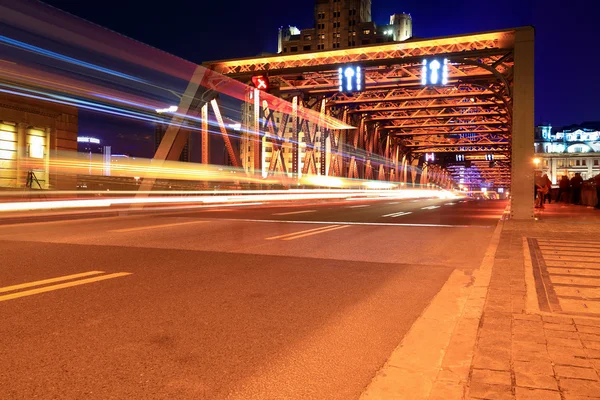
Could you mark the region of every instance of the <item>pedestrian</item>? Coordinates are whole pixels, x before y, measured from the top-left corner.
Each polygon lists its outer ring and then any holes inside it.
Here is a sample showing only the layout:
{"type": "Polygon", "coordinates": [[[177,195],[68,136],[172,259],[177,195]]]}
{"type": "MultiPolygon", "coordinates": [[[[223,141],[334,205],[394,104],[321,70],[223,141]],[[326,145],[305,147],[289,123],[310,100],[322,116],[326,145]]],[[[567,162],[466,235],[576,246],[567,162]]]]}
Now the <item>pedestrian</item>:
{"type": "Polygon", "coordinates": [[[571,180],[571,186],[573,194],[573,204],[577,204],[577,205],[581,204],[581,192],[583,184],[583,180],[579,172],[575,174],[575,175],[571,180]]]}
{"type": "Polygon", "coordinates": [[[551,193],[552,183],[547,174],[544,174],[543,177],[544,177],[546,181],[546,185],[547,191],[545,195],[544,194],[544,199],[543,201],[545,204],[546,200],[547,200],[550,205],[551,203],[551,193]]]}
{"type": "Polygon", "coordinates": [[[595,207],[596,209],[600,209],[600,173],[594,177],[594,182],[595,180],[597,199],[597,203],[595,207]]]}
{"type": "Polygon", "coordinates": [[[559,189],[558,194],[556,200],[557,202],[561,202],[564,200],[565,194],[567,194],[567,199],[565,202],[569,203],[568,202],[568,194],[569,192],[570,182],[569,178],[565,175],[561,175],[563,176],[559,182],[559,189]]]}
{"type": "Polygon", "coordinates": [[[539,208],[544,209],[544,196],[548,191],[547,186],[547,182],[546,177],[542,176],[541,171],[536,171],[535,175],[535,179],[536,195],[537,193],[535,204],[535,208],[539,208]]]}

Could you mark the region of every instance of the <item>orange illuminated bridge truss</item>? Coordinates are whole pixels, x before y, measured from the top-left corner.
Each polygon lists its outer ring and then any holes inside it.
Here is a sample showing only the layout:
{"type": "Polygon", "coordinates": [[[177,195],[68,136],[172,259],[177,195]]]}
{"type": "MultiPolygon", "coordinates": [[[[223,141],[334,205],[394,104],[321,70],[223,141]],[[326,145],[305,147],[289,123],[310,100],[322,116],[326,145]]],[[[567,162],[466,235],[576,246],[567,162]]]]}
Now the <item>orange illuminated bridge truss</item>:
{"type": "MultiPolygon", "coordinates": [[[[449,185],[449,177],[472,185],[509,186],[510,176],[512,101],[515,29],[432,39],[413,39],[403,42],[310,53],[208,62],[203,66],[251,85],[254,76],[268,77],[270,89],[276,88],[280,97],[319,112],[323,106],[325,113],[357,128],[352,130],[332,130],[323,140],[330,140],[330,148],[342,149],[345,156],[332,160],[329,174],[352,178],[381,179],[409,182],[415,180],[409,171],[411,165],[429,175],[428,182],[449,185]],[[362,92],[340,92],[339,69],[348,65],[359,66],[364,76],[364,86],[362,92]]],[[[271,162],[269,169],[276,167],[277,162],[271,162]]],[[[300,168],[296,161],[293,168],[300,168]]]]}

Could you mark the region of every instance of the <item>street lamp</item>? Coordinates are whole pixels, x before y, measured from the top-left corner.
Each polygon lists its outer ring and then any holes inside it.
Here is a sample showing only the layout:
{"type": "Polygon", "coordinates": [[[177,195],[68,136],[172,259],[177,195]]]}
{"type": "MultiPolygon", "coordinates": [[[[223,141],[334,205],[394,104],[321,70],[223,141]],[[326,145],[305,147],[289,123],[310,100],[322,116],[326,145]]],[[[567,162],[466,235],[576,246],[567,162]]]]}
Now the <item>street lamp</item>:
{"type": "Polygon", "coordinates": [[[541,162],[540,158],[536,158],[538,157],[534,158],[533,162],[536,167],[539,166],[540,162],[541,162]]]}

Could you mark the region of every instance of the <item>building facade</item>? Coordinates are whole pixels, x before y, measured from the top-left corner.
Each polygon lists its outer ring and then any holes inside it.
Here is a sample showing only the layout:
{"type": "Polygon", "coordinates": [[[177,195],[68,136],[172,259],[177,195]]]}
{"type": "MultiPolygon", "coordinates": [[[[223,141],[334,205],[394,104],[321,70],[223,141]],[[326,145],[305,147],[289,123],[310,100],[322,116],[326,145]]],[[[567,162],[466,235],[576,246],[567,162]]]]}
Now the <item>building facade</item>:
{"type": "Polygon", "coordinates": [[[582,128],[564,129],[553,133],[551,125],[543,125],[536,128],[535,143],[535,152],[540,161],[539,168],[546,172],[554,184],[558,183],[562,175],[572,178],[578,171],[584,180],[590,179],[596,175],[600,174],[600,130],[591,128],[582,128]]]}
{"type": "Polygon", "coordinates": [[[299,53],[362,46],[372,44],[406,40],[412,37],[412,19],[410,15],[405,13],[395,14],[390,17],[389,24],[378,26],[372,21],[371,10],[371,0],[316,0],[314,11],[314,27],[301,30],[293,26],[280,28],[278,38],[278,53],[299,53]]]}
{"type": "Polygon", "coordinates": [[[74,189],[76,185],[75,177],[59,175],[51,170],[50,161],[53,157],[57,157],[65,152],[77,152],[78,112],[76,108],[14,95],[2,94],[0,98],[0,188],[24,188],[28,186],[43,189],[74,189]],[[35,177],[36,185],[31,185],[30,177],[35,177]]]}

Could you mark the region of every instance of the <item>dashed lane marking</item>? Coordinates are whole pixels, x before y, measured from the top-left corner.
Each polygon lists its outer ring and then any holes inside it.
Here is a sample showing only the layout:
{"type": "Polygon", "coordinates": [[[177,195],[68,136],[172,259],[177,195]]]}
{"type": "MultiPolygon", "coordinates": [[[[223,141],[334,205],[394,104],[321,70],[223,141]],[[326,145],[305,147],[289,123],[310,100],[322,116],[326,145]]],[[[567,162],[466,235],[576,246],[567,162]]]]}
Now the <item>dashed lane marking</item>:
{"type": "Polygon", "coordinates": [[[126,232],[130,232],[142,230],[171,227],[187,225],[194,224],[205,223],[209,221],[203,220],[201,221],[192,221],[176,223],[153,225],[139,227],[131,228],[118,229],[114,230],[109,230],[109,232],[116,232],[121,233],[126,232]]]}
{"type": "Polygon", "coordinates": [[[345,208],[359,208],[368,207],[371,205],[356,205],[347,207],[345,208]]]}
{"type": "Polygon", "coordinates": [[[395,213],[388,214],[381,216],[384,217],[391,217],[393,218],[402,216],[412,214],[412,212],[397,212],[395,213]]]}
{"type": "Polygon", "coordinates": [[[330,228],[340,226],[338,225],[330,225],[328,226],[322,227],[304,230],[276,236],[266,238],[266,240],[270,240],[281,239],[298,235],[301,235],[310,232],[314,232],[324,230],[326,230],[330,228]]]}
{"type": "Polygon", "coordinates": [[[314,232],[307,233],[290,237],[285,238],[282,240],[294,240],[305,237],[323,233],[330,232],[336,230],[348,228],[350,227],[348,225],[344,225],[342,226],[337,226],[326,229],[324,229],[314,232]]]}
{"type": "Polygon", "coordinates": [[[311,213],[316,212],[316,210],[304,210],[302,211],[287,212],[281,213],[275,213],[271,215],[281,216],[298,214],[311,213]]]}
{"type": "Polygon", "coordinates": [[[440,208],[440,206],[435,206],[434,205],[430,206],[422,207],[421,209],[425,210],[434,209],[440,208]]]}

